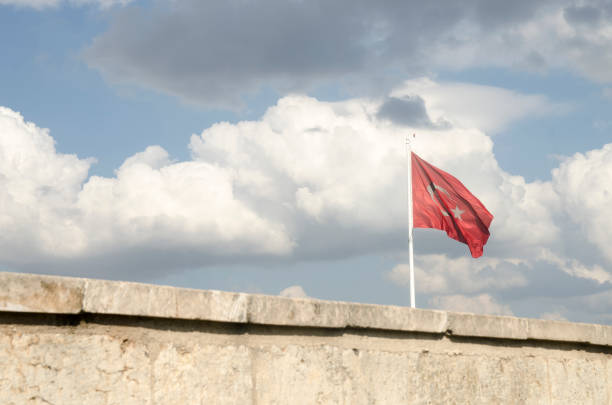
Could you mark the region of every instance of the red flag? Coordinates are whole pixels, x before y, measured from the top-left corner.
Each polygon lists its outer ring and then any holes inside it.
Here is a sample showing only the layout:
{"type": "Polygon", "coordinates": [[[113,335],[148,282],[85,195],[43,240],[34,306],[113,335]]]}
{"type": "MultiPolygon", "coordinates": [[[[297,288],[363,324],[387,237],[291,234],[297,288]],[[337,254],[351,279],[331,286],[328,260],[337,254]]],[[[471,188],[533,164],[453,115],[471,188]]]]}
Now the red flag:
{"type": "Polygon", "coordinates": [[[433,228],[445,231],[448,236],[460,242],[467,244],[473,257],[477,258],[483,255],[483,248],[489,237],[489,227],[493,217],[481,202],[456,178],[423,160],[412,152],[412,178],[414,227],[421,228],[433,228]]]}

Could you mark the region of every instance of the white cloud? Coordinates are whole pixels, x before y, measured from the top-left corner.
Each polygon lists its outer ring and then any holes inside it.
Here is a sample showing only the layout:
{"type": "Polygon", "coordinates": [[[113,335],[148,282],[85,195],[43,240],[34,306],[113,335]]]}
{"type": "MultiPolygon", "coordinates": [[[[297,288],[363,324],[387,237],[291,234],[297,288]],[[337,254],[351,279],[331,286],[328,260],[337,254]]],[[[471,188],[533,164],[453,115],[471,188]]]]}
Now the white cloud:
{"type": "MultiPolygon", "coordinates": [[[[267,221],[234,196],[233,184],[234,180],[231,171],[203,162],[183,162],[156,167],[144,162],[157,157],[138,159],[128,160],[117,172],[117,178],[91,177],[78,196],[77,204],[83,225],[90,231],[90,240],[97,249],[109,246],[112,250],[118,244],[128,247],[146,244],[169,247],[186,245],[196,247],[210,255],[246,254],[251,253],[286,254],[291,250],[292,244],[281,225],[267,221]]],[[[150,148],[145,153],[155,154],[160,151],[150,148]]]]}
{"type": "MultiPolygon", "coordinates": [[[[192,161],[174,162],[161,146],[153,146],[126,159],[112,177],[88,176],[90,161],[57,152],[47,130],[40,129],[9,109],[0,109],[0,225],[5,231],[0,237],[0,260],[18,269],[31,269],[41,263],[55,263],[59,270],[74,262],[94,273],[127,269],[168,269],[203,266],[210,263],[267,260],[281,257],[285,260],[321,259],[403,251],[406,232],[406,197],[404,136],[414,129],[379,118],[378,111],[384,100],[353,99],[334,103],[296,95],[283,98],[259,120],[216,124],[191,138],[192,161]]],[[[417,274],[419,290],[437,294],[476,294],[491,290],[528,288],[529,273],[544,263],[574,277],[597,281],[601,286],[610,280],[612,258],[606,248],[611,237],[607,209],[611,205],[608,184],[612,184],[612,146],[566,159],[555,172],[552,182],[530,182],[501,170],[494,156],[492,139],[477,128],[464,128],[454,125],[419,130],[414,148],[422,157],[459,178],[495,216],[484,258],[474,261],[466,257],[468,248],[452,241],[452,253],[440,247],[447,237],[441,232],[431,232],[418,241],[417,274]]],[[[463,122],[453,103],[438,104],[438,114],[463,122]]],[[[399,264],[389,275],[393,281],[404,285],[406,268],[399,264]]],[[[506,98],[503,92],[489,91],[492,105],[506,98]]],[[[426,92],[419,96],[428,107],[433,96],[426,92]]],[[[520,104],[522,96],[515,92],[513,99],[520,104]]],[[[468,95],[471,86],[460,85],[468,95]]]]}
{"type": "Polygon", "coordinates": [[[566,258],[559,252],[553,252],[549,249],[543,248],[539,254],[538,259],[554,265],[559,269],[572,276],[593,280],[600,284],[608,282],[612,282],[612,274],[604,269],[601,265],[588,266],[575,259],[570,259],[566,258]]]}
{"type": "Polygon", "coordinates": [[[382,125],[373,118],[377,105],[362,99],[336,103],[320,102],[310,97],[292,96],[279,100],[278,105],[270,108],[261,121],[216,125],[206,130],[199,136],[193,136],[190,145],[195,161],[213,161],[236,170],[239,181],[251,198],[281,207],[290,207],[289,214],[294,216],[296,212],[324,224],[348,227],[360,226],[375,229],[392,229],[398,217],[404,214],[404,198],[398,194],[397,186],[403,184],[401,178],[404,161],[401,136],[394,128],[382,125]],[[387,209],[381,209],[381,199],[390,194],[396,194],[397,198],[387,200],[384,205],[387,209]]]}
{"type": "MultiPolygon", "coordinates": [[[[284,97],[258,121],[216,125],[193,137],[190,146],[195,160],[210,161],[235,169],[241,193],[266,206],[277,206],[277,215],[285,214],[289,221],[299,220],[303,232],[305,221],[313,221],[320,227],[353,229],[353,242],[385,233],[403,234],[406,222],[405,155],[402,138],[413,130],[376,118],[380,102],[357,99],[342,102],[328,103],[301,96],[284,97]]],[[[526,183],[522,177],[509,175],[499,168],[493,154],[491,139],[478,129],[457,127],[419,130],[415,150],[426,159],[457,176],[495,215],[493,226],[496,240],[510,244],[514,248],[528,249],[539,244],[548,243],[558,238],[559,229],[551,216],[557,208],[557,198],[549,183],[526,183]],[[524,231],[525,227],[532,229],[527,235],[524,231]]],[[[438,107],[444,117],[452,115],[452,105],[438,107]]],[[[501,102],[495,98],[495,92],[490,93],[490,103],[501,102]]],[[[521,103],[520,94],[514,94],[515,102],[521,103]]],[[[427,92],[423,97],[428,106],[430,96],[427,92]]],[[[469,85],[463,85],[463,91],[469,94],[469,85]]],[[[354,243],[360,250],[363,244],[354,243]]],[[[475,93],[481,86],[474,86],[475,93]]]]}
{"type": "Polygon", "coordinates": [[[171,163],[162,147],[152,147],[130,158],[118,169],[114,178],[87,177],[90,161],[56,152],[53,140],[47,131],[24,121],[22,116],[6,108],[0,108],[0,224],[3,230],[0,236],[0,259],[17,267],[62,259],[77,259],[111,256],[120,251],[161,250],[174,257],[169,260],[170,267],[185,250],[196,250],[198,258],[190,260],[201,263],[212,257],[241,256],[257,254],[271,255],[286,254],[291,251],[293,244],[282,225],[262,218],[234,195],[234,175],[232,170],[204,162],[189,162],[171,163]]]}
{"type": "Polygon", "coordinates": [[[602,2],[587,0],[578,5],[573,1],[540,2],[540,6],[509,24],[498,24],[493,27],[475,24],[456,25],[451,40],[434,43],[434,51],[428,53],[429,60],[425,63],[432,67],[461,70],[466,68],[487,66],[512,67],[530,71],[543,72],[553,69],[568,69],[589,79],[600,82],[612,82],[612,59],[609,51],[612,46],[612,31],[610,25],[612,13],[602,2]],[[590,9],[594,14],[588,18],[574,18],[579,10],[590,9]]]}
{"type": "MultiPolygon", "coordinates": [[[[430,72],[490,67],[545,73],[552,70],[567,70],[596,81],[612,82],[611,29],[612,13],[603,1],[556,0],[497,2],[466,1],[458,8],[455,2],[378,2],[351,0],[294,2],[228,1],[216,3],[184,0],[167,7],[159,2],[148,8],[117,13],[108,31],[97,37],[85,52],[87,62],[113,82],[134,84],[157,90],[196,104],[232,107],[240,106],[246,96],[271,88],[282,94],[324,87],[330,84],[343,86],[352,95],[380,95],[407,77],[416,77],[430,72]]],[[[512,92],[504,91],[507,102],[501,110],[487,104],[488,87],[482,86],[479,99],[463,98],[461,87],[454,88],[449,100],[470,119],[460,124],[469,127],[477,121],[481,130],[499,129],[489,122],[489,118],[512,120],[517,113],[533,107],[538,110],[543,100],[535,96],[518,103],[512,92]]]]}
{"type": "Polygon", "coordinates": [[[506,315],[513,315],[512,311],[508,305],[498,303],[493,297],[488,294],[481,294],[476,296],[456,295],[437,296],[430,299],[429,303],[433,308],[456,312],[465,312],[479,314],[506,315]]]}
{"type": "Polygon", "coordinates": [[[528,95],[501,88],[475,84],[444,82],[436,82],[427,78],[406,81],[391,94],[395,97],[403,97],[417,94],[427,100],[427,108],[433,121],[446,121],[459,128],[476,128],[489,134],[493,133],[502,129],[512,122],[531,116],[539,116],[560,113],[568,110],[569,106],[550,102],[547,98],[541,95],[528,95]]]}
{"type": "MultiPolygon", "coordinates": [[[[421,255],[416,258],[415,273],[415,282],[417,290],[422,293],[444,294],[453,293],[473,293],[505,289],[525,286],[528,282],[518,268],[522,263],[516,260],[506,260],[486,257],[476,260],[469,257],[450,258],[442,254],[432,254],[428,255],[421,255]]],[[[388,273],[388,277],[396,283],[409,286],[409,267],[405,264],[399,264],[388,273]]]]}
{"type": "Polygon", "coordinates": [[[298,285],[294,285],[286,288],[282,290],[279,294],[279,295],[283,297],[296,298],[308,298],[308,296],[305,292],[302,287],[298,285]]]}
{"type": "Polygon", "coordinates": [[[589,241],[598,247],[601,252],[612,263],[612,251],[609,246],[612,239],[612,216],[608,213],[612,205],[612,144],[608,144],[599,149],[590,151],[585,154],[578,153],[562,162],[558,169],[553,170],[553,185],[557,193],[561,197],[566,215],[572,220],[579,225],[583,233],[589,241]]]}
{"type": "Polygon", "coordinates": [[[75,155],[56,154],[53,140],[46,129],[37,128],[34,124],[24,122],[22,116],[8,109],[0,107],[0,207],[0,227],[4,230],[0,233],[1,259],[29,260],[38,252],[61,254],[77,249],[82,245],[82,231],[74,221],[74,205],[82,183],[86,178],[91,161],[78,159],[75,155]]]}

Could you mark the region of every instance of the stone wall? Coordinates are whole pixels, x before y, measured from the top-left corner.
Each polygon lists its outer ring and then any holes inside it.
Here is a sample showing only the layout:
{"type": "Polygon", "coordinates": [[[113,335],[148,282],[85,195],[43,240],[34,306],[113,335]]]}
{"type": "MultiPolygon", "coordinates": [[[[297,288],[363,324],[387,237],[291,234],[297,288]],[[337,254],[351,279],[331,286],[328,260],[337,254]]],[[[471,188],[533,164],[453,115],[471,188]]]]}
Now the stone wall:
{"type": "Polygon", "coordinates": [[[612,327],[597,325],[465,314],[405,308],[185,289],[140,284],[7,273],[0,273],[0,404],[88,404],[292,404],[612,404],[612,327]]]}

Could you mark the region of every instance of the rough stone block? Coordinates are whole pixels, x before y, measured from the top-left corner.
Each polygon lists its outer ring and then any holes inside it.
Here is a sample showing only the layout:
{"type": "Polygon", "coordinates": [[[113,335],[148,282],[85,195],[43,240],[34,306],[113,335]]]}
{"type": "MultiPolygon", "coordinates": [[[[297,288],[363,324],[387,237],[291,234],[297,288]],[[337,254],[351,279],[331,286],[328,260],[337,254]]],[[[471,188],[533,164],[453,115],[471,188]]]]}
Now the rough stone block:
{"type": "Polygon", "coordinates": [[[212,321],[242,323],[247,322],[248,300],[248,294],[233,293],[217,291],[206,291],[186,289],[177,289],[177,317],[187,319],[208,320],[212,321]]]}
{"type": "Polygon", "coordinates": [[[177,313],[176,288],[135,283],[97,280],[88,280],[85,285],[85,293],[83,303],[83,311],[92,313],[158,317],[176,318],[177,313]]]}
{"type": "Polygon", "coordinates": [[[243,346],[215,346],[211,345],[203,346],[198,345],[186,346],[169,345],[162,348],[155,361],[153,373],[153,389],[155,404],[173,405],[194,404],[250,404],[254,403],[252,399],[253,388],[251,375],[252,371],[251,361],[248,348],[243,346]]]}
{"type": "Polygon", "coordinates": [[[316,300],[310,299],[296,299],[258,295],[250,295],[248,307],[248,322],[259,324],[336,328],[344,328],[347,324],[347,308],[349,304],[340,302],[316,300]]]}
{"type": "Polygon", "coordinates": [[[527,332],[528,328],[527,320],[523,318],[507,317],[501,316],[478,315],[463,313],[456,313],[448,312],[448,332],[455,336],[474,337],[483,337],[509,339],[526,340],[528,336],[527,332]]]}
{"type": "Polygon", "coordinates": [[[612,327],[604,325],[600,325],[579,323],[533,319],[528,319],[528,337],[531,339],[555,341],[564,341],[581,342],[599,345],[612,345],[612,327]]]}
{"type": "Polygon", "coordinates": [[[208,321],[304,327],[338,328],[353,327],[358,328],[443,334],[447,332],[456,336],[522,340],[526,339],[573,342],[612,346],[612,326],[582,324],[542,320],[533,320],[510,317],[489,316],[426,310],[403,307],[360,304],[309,299],[293,299],[281,297],[212,291],[203,291],[134,283],[11,273],[0,273],[0,284],[4,287],[0,293],[0,311],[74,314],[81,312],[100,314],[187,319],[208,321]]]}
{"type": "Polygon", "coordinates": [[[433,353],[425,352],[418,355],[412,385],[414,390],[413,401],[407,403],[424,404],[503,404],[510,403],[533,404],[547,403],[546,378],[546,369],[544,361],[524,357],[510,358],[491,355],[483,355],[476,358],[472,355],[466,355],[459,352],[445,353],[433,353]]]}
{"type": "Polygon", "coordinates": [[[412,331],[430,333],[445,333],[447,325],[447,313],[442,311],[437,311],[414,309],[406,307],[373,305],[361,304],[352,304],[347,307],[349,320],[348,325],[354,327],[406,331],[412,331]]]}
{"type": "Polygon", "coordinates": [[[358,405],[381,404],[410,404],[417,403],[415,395],[416,373],[415,374],[417,353],[398,353],[379,351],[353,349],[343,351],[343,365],[349,372],[351,391],[349,398],[345,403],[358,405]]]}
{"type": "Polygon", "coordinates": [[[593,405],[608,403],[608,389],[606,379],[606,362],[599,359],[585,359],[566,358],[564,359],[548,359],[548,366],[550,389],[550,404],[591,404],[593,405]]]}
{"type": "Polygon", "coordinates": [[[127,340],[95,335],[89,336],[85,335],[43,334],[17,334],[3,337],[1,343],[4,350],[0,356],[2,375],[0,386],[0,404],[27,404],[34,403],[76,405],[86,404],[97,405],[150,404],[150,393],[148,360],[143,346],[127,340]]]}
{"type": "Polygon", "coordinates": [[[23,274],[0,272],[0,311],[58,313],[77,313],[81,311],[82,307],[84,279],[23,274]]]}
{"type": "Polygon", "coordinates": [[[335,404],[352,403],[348,401],[350,390],[349,370],[343,367],[342,360],[342,350],[332,346],[305,346],[288,345],[281,347],[275,346],[252,349],[254,366],[257,371],[254,376],[256,390],[254,403],[272,405],[290,404],[294,405],[335,404]]]}

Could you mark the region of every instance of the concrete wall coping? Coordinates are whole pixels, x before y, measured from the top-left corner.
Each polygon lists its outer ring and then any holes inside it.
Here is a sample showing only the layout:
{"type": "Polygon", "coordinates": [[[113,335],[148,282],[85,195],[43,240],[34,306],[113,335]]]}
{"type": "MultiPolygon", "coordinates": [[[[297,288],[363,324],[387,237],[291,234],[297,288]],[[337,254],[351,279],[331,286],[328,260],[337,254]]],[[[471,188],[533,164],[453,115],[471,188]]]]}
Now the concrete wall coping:
{"type": "Polygon", "coordinates": [[[298,299],[252,294],[181,288],[137,283],[66,277],[0,272],[0,312],[19,312],[53,314],[78,314],[83,313],[151,317],[251,324],[325,328],[344,328],[348,327],[451,335],[455,336],[518,340],[539,340],[612,346],[612,326],[499,316],[481,315],[434,310],[414,309],[407,307],[365,304],[309,299],[298,299]]]}

